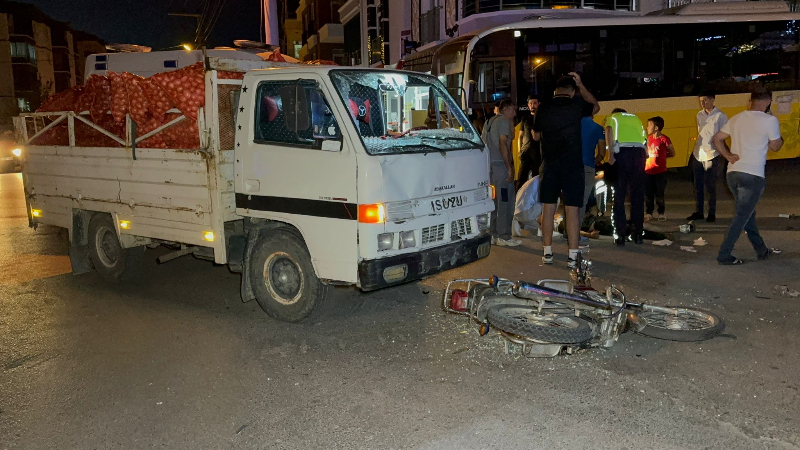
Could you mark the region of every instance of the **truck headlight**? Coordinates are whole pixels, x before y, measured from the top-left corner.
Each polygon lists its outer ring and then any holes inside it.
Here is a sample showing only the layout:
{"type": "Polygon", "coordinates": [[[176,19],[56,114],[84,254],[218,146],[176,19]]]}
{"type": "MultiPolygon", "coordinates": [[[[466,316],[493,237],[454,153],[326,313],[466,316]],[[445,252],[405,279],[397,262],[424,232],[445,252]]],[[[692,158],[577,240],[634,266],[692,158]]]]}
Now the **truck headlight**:
{"type": "Polygon", "coordinates": [[[16,148],[12,150],[12,154],[17,157],[20,157],[22,153],[22,151],[20,148],[16,148]]]}
{"type": "Polygon", "coordinates": [[[378,235],[378,250],[381,251],[389,250],[393,247],[394,233],[384,233],[378,235]]]}
{"type": "Polygon", "coordinates": [[[490,219],[489,214],[485,213],[484,214],[480,214],[476,216],[476,220],[479,230],[482,231],[489,229],[490,225],[490,219]]]}
{"type": "Polygon", "coordinates": [[[414,231],[405,231],[400,233],[399,242],[399,246],[401,249],[406,248],[411,248],[416,246],[415,235],[414,231]]]}

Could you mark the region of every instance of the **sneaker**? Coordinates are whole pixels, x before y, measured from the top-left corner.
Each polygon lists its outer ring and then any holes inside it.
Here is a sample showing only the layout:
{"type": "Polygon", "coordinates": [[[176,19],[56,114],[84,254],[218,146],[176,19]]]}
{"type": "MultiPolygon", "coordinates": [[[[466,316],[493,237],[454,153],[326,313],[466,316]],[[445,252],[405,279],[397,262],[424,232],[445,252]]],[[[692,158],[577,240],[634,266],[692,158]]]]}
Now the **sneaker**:
{"type": "Polygon", "coordinates": [[[657,218],[658,218],[659,221],[666,221],[668,220],[666,215],[664,214],[659,214],[657,218]]]}
{"type": "Polygon", "coordinates": [[[547,255],[543,255],[542,260],[543,264],[553,264],[554,259],[553,254],[545,254],[547,255]]]}
{"type": "Polygon", "coordinates": [[[651,214],[645,214],[644,219],[645,222],[652,220],[655,217],[651,214]]]}
{"type": "Polygon", "coordinates": [[[574,269],[577,267],[577,263],[576,259],[569,258],[568,261],[568,268],[573,269],[574,269]]]}
{"type": "Polygon", "coordinates": [[[508,239],[508,240],[500,238],[496,238],[496,245],[498,246],[513,247],[521,245],[522,243],[521,241],[513,239],[508,239]]]}
{"type": "Polygon", "coordinates": [[[706,219],[706,222],[712,223],[716,221],[716,219],[715,214],[709,214],[706,219]]]}
{"type": "Polygon", "coordinates": [[[497,240],[498,239],[494,236],[492,236],[491,239],[491,245],[498,245],[497,240]]]}
{"type": "Polygon", "coordinates": [[[759,261],[760,260],[764,260],[768,259],[771,255],[779,255],[783,252],[779,249],[775,248],[768,248],[767,252],[764,254],[758,256],[759,261]]]}
{"type": "Polygon", "coordinates": [[[686,218],[687,221],[691,221],[704,219],[704,217],[702,213],[696,212],[686,218]]]}

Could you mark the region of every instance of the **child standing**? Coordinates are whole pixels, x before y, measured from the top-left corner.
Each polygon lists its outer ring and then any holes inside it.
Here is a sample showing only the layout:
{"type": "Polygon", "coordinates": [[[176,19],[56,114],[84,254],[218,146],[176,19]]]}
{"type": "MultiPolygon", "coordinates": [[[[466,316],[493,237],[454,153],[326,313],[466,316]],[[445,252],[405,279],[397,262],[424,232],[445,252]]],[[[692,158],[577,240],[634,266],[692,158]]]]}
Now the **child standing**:
{"type": "Polygon", "coordinates": [[[646,207],[645,222],[654,218],[661,220],[666,220],[665,211],[665,202],[664,198],[666,182],[667,158],[675,156],[675,151],[669,138],[661,133],[665,124],[663,118],[656,116],[648,119],[647,128],[648,139],[647,143],[648,157],[645,168],[647,176],[646,193],[646,207]],[[654,204],[657,205],[657,212],[654,216],[654,204]]]}

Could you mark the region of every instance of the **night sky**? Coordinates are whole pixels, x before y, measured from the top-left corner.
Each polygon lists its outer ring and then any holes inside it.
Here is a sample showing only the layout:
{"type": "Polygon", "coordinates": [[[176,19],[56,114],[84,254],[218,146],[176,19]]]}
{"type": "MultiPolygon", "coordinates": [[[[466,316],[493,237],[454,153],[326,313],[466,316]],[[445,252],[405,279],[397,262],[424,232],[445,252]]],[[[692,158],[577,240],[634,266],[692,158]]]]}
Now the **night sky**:
{"type": "MultiPolygon", "coordinates": [[[[157,50],[179,45],[184,42],[193,42],[197,21],[194,17],[177,17],[167,16],[168,12],[183,13],[199,13],[201,0],[110,0],[103,2],[96,0],[15,0],[21,2],[34,4],[53,19],[71,23],[73,28],[93,34],[109,43],[121,43],[145,45],[157,50]]],[[[260,40],[260,0],[227,0],[217,23],[209,37],[209,47],[218,46],[233,46],[233,40],[240,39],[260,40]]]]}

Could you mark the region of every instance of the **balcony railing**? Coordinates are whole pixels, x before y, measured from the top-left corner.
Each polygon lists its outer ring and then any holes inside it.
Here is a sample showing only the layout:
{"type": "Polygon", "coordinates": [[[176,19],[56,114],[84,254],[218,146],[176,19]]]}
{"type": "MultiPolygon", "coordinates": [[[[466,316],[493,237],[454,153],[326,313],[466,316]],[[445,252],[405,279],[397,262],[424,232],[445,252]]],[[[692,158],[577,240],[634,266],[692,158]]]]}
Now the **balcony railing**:
{"type": "Polygon", "coordinates": [[[420,16],[420,44],[422,45],[439,40],[440,36],[440,7],[435,7],[420,16]]]}

